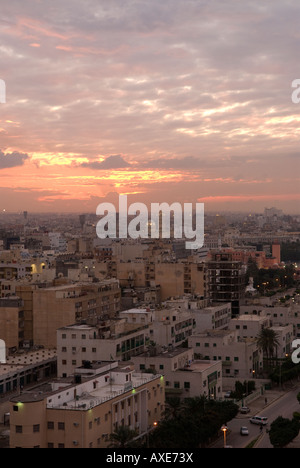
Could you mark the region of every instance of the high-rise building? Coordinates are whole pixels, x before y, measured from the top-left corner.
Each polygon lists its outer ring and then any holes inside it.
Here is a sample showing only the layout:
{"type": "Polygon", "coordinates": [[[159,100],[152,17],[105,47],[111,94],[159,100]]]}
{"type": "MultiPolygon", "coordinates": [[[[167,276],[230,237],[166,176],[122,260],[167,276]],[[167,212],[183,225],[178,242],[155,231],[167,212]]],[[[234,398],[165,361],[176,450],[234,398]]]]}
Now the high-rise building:
{"type": "Polygon", "coordinates": [[[234,316],[239,314],[240,300],[244,297],[246,284],[245,269],[242,262],[233,260],[233,254],[217,251],[213,251],[211,254],[211,259],[208,263],[209,291],[210,299],[214,302],[230,302],[232,307],[232,315],[234,316]]]}

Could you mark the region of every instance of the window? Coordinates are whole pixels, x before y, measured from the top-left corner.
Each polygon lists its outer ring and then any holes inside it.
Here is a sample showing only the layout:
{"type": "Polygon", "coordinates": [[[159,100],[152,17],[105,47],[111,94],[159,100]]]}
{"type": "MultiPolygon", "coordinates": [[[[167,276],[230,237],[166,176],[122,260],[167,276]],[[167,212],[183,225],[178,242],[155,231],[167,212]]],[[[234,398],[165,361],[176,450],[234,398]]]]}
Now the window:
{"type": "Polygon", "coordinates": [[[59,443],[58,446],[59,449],[64,449],[65,448],[65,444],[61,443],[59,443]]]}
{"type": "Polygon", "coordinates": [[[52,421],[48,421],[47,426],[49,430],[54,430],[54,422],[52,421]]]}
{"type": "Polygon", "coordinates": [[[23,433],[23,426],[17,425],[16,428],[16,433],[23,433]]]}
{"type": "Polygon", "coordinates": [[[16,412],[18,412],[19,407],[16,405],[13,406],[13,411],[16,412]]]}
{"type": "Polygon", "coordinates": [[[48,448],[50,449],[54,449],[54,444],[52,443],[48,443],[48,448]]]}
{"type": "Polygon", "coordinates": [[[190,389],[190,382],[184,382],[184,388],[186,389],[190,389]]]}
{"type": "Polygon", "coordinates": [[[65,423],[63,422],[58,422],[58,430],[65,430],[65,423]]]}
{"type": "Polygon", "coordinates": [[[36,433],[40,432],[40,425],[38,424],[34,425],[33,426],[33,432],[36,433]]]}
{"type": "Polygon", "coordinates": [[[239,361],[239,357],[234,357],[234,361],[237,362],[239,361]]]}

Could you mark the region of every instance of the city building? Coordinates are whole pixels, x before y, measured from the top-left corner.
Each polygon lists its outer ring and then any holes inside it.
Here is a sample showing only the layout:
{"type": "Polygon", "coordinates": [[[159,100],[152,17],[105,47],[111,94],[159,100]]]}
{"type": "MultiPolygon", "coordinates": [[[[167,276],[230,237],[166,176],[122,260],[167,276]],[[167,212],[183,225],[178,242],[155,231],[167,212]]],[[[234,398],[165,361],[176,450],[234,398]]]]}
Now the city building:
{"type": "Polygon", "coordinates": [[[76,377],[68,379],[59,379],[12,398],[10,402],[10,448],[105,448],[109,443],[109,436],[120,427],[127,426],[136,431],[138,437],[147,437],[148,433],[161,419],[165,401],[164,378],[158,375],[136,372],[132,365],[118,366],[117,362],[104,362],[95,367],[76,369],[76,377]]]}
{"type": "Polygon", "coordinates": [[[147,352],[132,358],[136,368],[142,372],[145,371],[164,375],[166,396],[169,397],[191,398],[203,396],[216,399],[222,397],[222,363],[219,361],[195,360],[193,348],[170,348],[152,349],[147,352]]]}
{"type": "Polygon", "coordinates": [[[58,377],[66,377],[72,375],[76,367],[80,366],[85,362],[92,362],[116,360],[123,361],[129,360],[135,355],[145,351],[145,346],[149,344],[150,338],[149,324],[129,323],[124,319],[102,321],[96,326],[90,326],[86,324],[76,324],[60,328],[57,331],[58,377]]]}
{"type": "Polygon", "coordinates": [[[119,284],[117,280],[114,279],[110,280],[105,280],[94,283],[86,283],[64,284],[50,287],[35,289],[33,292],[33,341],[35,345],[43,345],[49,348],[53,347],[56,348],[56,329],[75,323],[80,323],[84,320],[93,320],[97,322],[98,318],[103,316],[114,317],[120,311],[120,298],[121,292],[119,288],[119,284]]]}
{"type": "Polygon", "coordinates": [[[264,315],[249,314],[245,314],[231,319],[228,325],[228,330],[236,330],[238,339],[249,338],[257,338],[260,332],[264,328],[269,328],[271,324],[270,318],[264,315]]]}
{"type": "Polygon", "coordinates": [[[127,311],[122,311],[118,316],[123,317],[129,322],[136,323],[146,323],[151,325],[149,330],[151,341],[152,341],[161,346],[181,346],[195,330],[196,323],[191,310],[181,309],[163,306],[152,309],[148,308],[144,309],[131,309],[127,311]]]}
{"type": "Polygon", "coordinates": [[[262,352],[257,345],[256,339],[247,338],[245,339],[238,338],[237,330],[208,330],[205,332],[195,334],[189,338],[189,346],[194,349],[195,358],[222,362],[222,366],[223,378],[227,377],[239,379],[248,379],[258,375],[263,366],[263,359],[262,352]]]}
{"type": "Polygon", "coordinates": [[[209,291],[209,296],[212,302],[230,302],[232,307],[232,315],[234,316],[239,314],[241,299],[245,296],[246,281],[245,276],[246,270],[242,263],[243,262],[233,260],[233,254],[220,251],[213,251],[211,254],[211,260],[208,261],[209,291]]]}
{"type": "Polygon", "coordinates": [[[14,351],[23,346],[24,334],[24,303],[19,297],[13,296],[12,297],[2,298],[0,300],[0,339],[5,341],[8,354],[14,351]]]}

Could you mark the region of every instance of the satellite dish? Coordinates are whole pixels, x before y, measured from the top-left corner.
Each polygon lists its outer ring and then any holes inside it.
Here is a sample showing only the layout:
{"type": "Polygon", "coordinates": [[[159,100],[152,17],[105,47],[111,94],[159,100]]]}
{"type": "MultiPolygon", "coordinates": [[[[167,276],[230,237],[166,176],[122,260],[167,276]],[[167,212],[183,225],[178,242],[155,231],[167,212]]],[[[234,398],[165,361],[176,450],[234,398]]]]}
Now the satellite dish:
{"type": "Polygon", "coordinates": [[[6,364],[6,345],[4,341],[5,340],[0,340],[0,364],[6,364]]]}

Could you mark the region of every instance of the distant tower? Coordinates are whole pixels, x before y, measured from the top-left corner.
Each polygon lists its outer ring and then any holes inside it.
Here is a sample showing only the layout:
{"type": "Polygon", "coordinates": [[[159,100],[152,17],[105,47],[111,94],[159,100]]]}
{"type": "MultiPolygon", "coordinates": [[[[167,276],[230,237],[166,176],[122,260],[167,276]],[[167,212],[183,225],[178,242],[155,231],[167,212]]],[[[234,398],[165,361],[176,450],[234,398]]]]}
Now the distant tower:
{"type": "Polygon", "coordinates": [[[79,218],[80,223],[81,227],[82,231],[83,230],[86,220],[86,215],[82,214],[84,215],[80,215],[79,218]]]}
{"type": "Polygon", "coordinates": [[[26,211],[23,212],[24,220],[27,221],[28,216],[28,212],[26,211]]]}
{"type": "Polygon", "coordinates": [[[272,256],[276,259],[276,263],[280,264],[281,260],[281,248],[280,243],[276,242],[274,242],[272,246],[272,256]]]}

